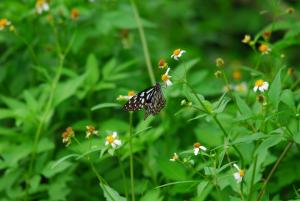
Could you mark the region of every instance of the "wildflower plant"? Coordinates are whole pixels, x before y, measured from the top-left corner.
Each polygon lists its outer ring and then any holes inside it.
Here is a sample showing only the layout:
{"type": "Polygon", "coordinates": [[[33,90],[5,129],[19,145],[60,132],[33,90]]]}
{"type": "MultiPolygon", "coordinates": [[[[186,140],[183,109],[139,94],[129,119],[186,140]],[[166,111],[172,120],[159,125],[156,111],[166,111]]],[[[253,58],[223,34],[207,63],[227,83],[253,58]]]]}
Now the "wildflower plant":
{"type": "Polygon", "coordinates": [[[300,139],[300,98],[299,94],[300,76],[298,66],[299,33],[298,10],[300,2],[263,1],[246,1],[241,4],[221,1],[217,4],[207,1],[200,5],[196,0],[175,2],[154,0],[150,2],[85,0],[76,2],[69,0],[35,0],[25,5],[22,1],[1,1],[0,32],[0,165],[1,169],[0,186],[0,200],[105,200],[109,201],[140,200],[237,200],[241,201],[284,200],[300,200],[298,162],[300,139]],[[227,19],[235,26],[226,26],[227,19]]]}

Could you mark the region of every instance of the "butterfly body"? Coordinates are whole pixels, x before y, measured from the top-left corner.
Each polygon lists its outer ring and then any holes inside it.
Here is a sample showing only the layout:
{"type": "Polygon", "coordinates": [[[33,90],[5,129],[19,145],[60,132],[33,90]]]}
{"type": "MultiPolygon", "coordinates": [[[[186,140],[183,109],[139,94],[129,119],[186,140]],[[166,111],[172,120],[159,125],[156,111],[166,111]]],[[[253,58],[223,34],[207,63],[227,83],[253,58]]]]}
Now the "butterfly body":
{"type": "Polygon", "coordinates": [[[145,119],[150,115],[154,115],[158,114],[165,105],[166,101],[163,95],[160,84],[158,82],[155,86],[145,89],[129,99],[127,103],[123,106],[123,109],[127,111],[135,111],[140,110],[144,108],[145,109],[145,113],[144,118],[145,119]]]}

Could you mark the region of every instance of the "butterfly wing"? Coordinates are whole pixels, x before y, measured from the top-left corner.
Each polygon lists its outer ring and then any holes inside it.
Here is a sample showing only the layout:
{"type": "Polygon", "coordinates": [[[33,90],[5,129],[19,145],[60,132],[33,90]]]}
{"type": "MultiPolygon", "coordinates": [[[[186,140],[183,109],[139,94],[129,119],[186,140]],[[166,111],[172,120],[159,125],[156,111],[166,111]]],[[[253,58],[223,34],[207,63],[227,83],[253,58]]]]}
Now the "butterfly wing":
{"type": "Polygon", "coordinates": [[[158,114],[165,105],[166,101],[163,95],[160,84],[158,83],[154,86],[154,90],[153,94],[146,103],[145,108],[145,112],[144,119],[146,119],[151,113],[151,115],[155,115],[158,114]]]}
{"type": "Polygon", "coordinates": [[[127,111],[135,111],[139,110],[143,108],[145,109],[144,119],[145,119],[150,115],[154,115],[158,114],[165,105],[166,101],[163,95],[160,84],[158,83],[154,86],[146,89],[140,92],[136,95],[129,99],[127,103],[123,106],[123,109],[127,111]]]}
{"type": "Polygon", "coordinates": [[[153,95],[154,91],[154,87],[150,87],[140,92],[134,96],[129,99],[127,103],[123,106],[123,109],[127,111],[136,111],[141,109],[145,107],[146,104],[153,95]]]}

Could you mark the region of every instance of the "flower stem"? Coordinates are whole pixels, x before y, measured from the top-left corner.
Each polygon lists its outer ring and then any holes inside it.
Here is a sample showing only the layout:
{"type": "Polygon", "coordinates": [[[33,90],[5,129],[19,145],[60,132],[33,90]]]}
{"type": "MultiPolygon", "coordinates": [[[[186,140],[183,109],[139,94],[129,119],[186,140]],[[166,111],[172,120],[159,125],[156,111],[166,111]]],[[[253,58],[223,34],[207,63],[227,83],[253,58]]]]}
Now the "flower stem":
{"type": "Polygon", "coordinates": [[[272,168],[270,172],[267,177],[267,178],[264,182],[262,187],[261,188],[260,192],[257,198],[257,201],[260,201],[262,199],[265,192],[265,189],[270,179],[279,165],[283,158],[286,154],[290,148],[293,144],[293,141],[290,141],[286,146],[284,150],[281,154],[276,162],[272,168]]]}
{"type": "Polygon", "coordinates": [[[257,160],[258,159],[257,154],[254,159],[253,167],[253,171],[252,172],[250,184],[249,191],[249,195],[248,200],[251,201],[252,195],[252,190],[254,183],[255,176],[256,172],[257,160]]]}
{"type": "MultiPolygon", "coordinates": [[[[102,185],[103,191],[107,193],[107,195],[111,198],[109,199],[115,200],[114,198],[109,191],[107,191],[106,187],[103,185],[107,185],[108,187],[108,183],[106,181],[100,174],[97,170],[94,164],[91,160],[89,156],[90,155],[88,155],[84,157],[89,163],[92,170],[96,176],[101,186],[102,183],[102,185]]],[[[81,145],[80,141],[76,138],[76,136],[73,137],[73,138],[77,144],[81,146],[81,145]]]]}
{"type": "Polygon", "coordinates": [[[126,197],[126,200],[129,200],[128,187],[127,189],[126,181],[126,177],[123,164],[121,160],[121,157],[119,156],[117,157],[120,167],[120,168],[122,175],[124,184],[124,188],[126,197]]]}
{"type": "Polygon", "coordinates": [[[135,20],[137,25],[140,37],[142,43],[143,51],[145,59],[148,72],[152,84],[153,86],[156,82],[154,74],[153,69],[150,58],[149,49],[148,51],[148,46],[145,35],[144,29],[140,19],[140,16],[136,5],[134,0],[130,0],[131,5],[134,15],[135,20]]]}
{"type": "MultiPolygon", "coordinates": [[[[195,90],[186,82],[187,86],[191,89],[196,98],[201,105],[208,114],[211,114],[214,120],[222,131],[225,137],[230,141],[229,136],[227,132],[217,117],[217,115],[216,114],[212,114],[211,111],[210,112],[202,101],[198,96],[195,90]]],[[[242,169],[244,166],[244,162],[243,157],[241,153],[235,145],[233,144],[232,146],[239,156],[241,161],[242,169]]]]}
{"type": "Polygon", "coordinates": [[[130,175],[131,187],[131,191],[132,201],[135,201],[135,192],[134,188],[135,190],[134,181],[134,175],[133,158],[133,153],[132,138],[133,140],[132,124],[133,112],[129,112],[129,141],[130,157],[130,175]]]}

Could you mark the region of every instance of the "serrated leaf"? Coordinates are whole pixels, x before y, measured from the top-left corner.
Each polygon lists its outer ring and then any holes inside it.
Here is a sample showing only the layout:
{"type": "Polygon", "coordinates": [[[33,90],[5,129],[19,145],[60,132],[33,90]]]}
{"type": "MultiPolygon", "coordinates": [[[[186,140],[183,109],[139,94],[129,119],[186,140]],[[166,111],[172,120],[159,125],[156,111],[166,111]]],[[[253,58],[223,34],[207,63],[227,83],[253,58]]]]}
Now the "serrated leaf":
{"type": "Polygon", "coordinates": [[[100,184],[100,186],[103,190],[104,194],[104,196],[106,199],[106,201],[126,201],[126,198],[119,195],[119,193],[112,188],[107,185],[103,184],[100,184]]]}
{"type": "Polygon", "coordinates": [[[280,99],[281,87],[281,68],[277,73],[275,77],[270,86],[270,89],[268,94],[269,98],[269,100],[272,104],[275,109],[279,108],[278,107],[278,104],[280,99]]]}

